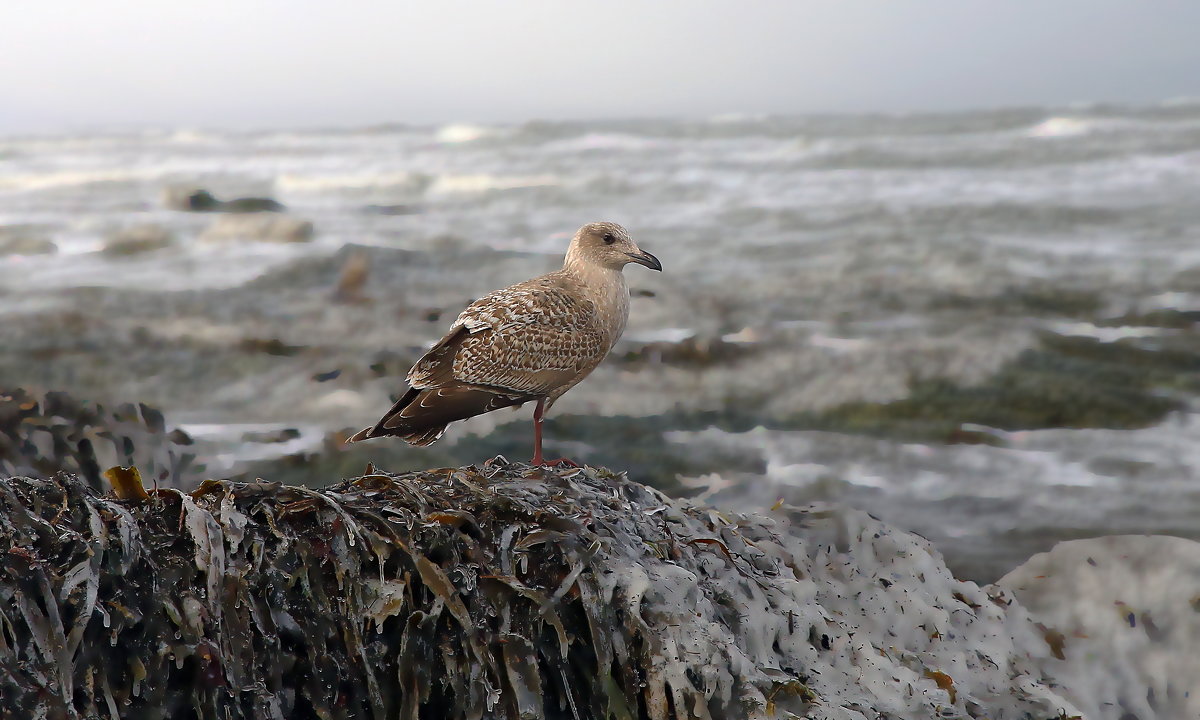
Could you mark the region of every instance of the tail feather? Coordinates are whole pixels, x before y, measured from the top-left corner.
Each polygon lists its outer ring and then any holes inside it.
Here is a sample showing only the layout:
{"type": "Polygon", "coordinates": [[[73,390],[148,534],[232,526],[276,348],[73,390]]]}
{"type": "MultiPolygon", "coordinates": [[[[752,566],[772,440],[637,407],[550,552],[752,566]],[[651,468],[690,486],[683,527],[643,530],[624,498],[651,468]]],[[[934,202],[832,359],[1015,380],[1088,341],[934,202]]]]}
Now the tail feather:
{"type": "Polygon", "coordinates": [[[441,425],[429,429],[423,432],[398,436],[406,442],[411,445],[422,447],[430,445],[437,441],[446,430],[447,425],[441,425]]]}
{"type": "Polygon", "coordinates": [[[364,429],[348,439],[347,443],[387,436],[399,437],[412,445],[427,446],[439,439],[449,423],[502,408],[522,404],[534,398],[518,394],[501,393],[489,388],[470,385],[454,385],[438,388],[410,389],[375,426],[364,429]]]}
{"type": "Polygon", "coordinates": [[[352,443],[384,436],[395,435],[396,433],[387,431],[386,423],[401,412],[415,400],[420,391],[411,387],[393,406],[376,425],[364,429],[349,438],[346,442],[352,443]]]}

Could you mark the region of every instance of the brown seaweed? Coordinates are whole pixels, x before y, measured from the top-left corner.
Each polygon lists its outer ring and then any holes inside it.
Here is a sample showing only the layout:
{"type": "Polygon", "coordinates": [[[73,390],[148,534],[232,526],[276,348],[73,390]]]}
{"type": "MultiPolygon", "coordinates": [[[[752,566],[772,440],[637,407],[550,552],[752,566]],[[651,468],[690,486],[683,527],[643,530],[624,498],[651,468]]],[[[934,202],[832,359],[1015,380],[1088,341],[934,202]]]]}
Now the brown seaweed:
{"type": "MultiPolygon", "coordinates": [[[[207,481],[191,494],[170,488],[138,493],[130,471],[114,471],[121,497],[99,493],[73,475],[0,480],[0,718],[246,718],[342,720],[450,718],[643,719],[829,716],[896,697],[915,707],[997,707],[997,688],[1011,682],[1004,706],[1046,718],[1059,706],[1030,691],[1044,680],[1030,659],[1045,643],[960,646],[930,638],[925,619],[906,641],[895,633],[905,624],[893,618],[874,631],[848,615],[843,581],[813,579],[855,575],[818,536],[808,546],[771,519],[725,514],[675,501],[604,468],[539,469],[499,458],[483,465],[393,475],[377,470],[320,491],[265,482],[207,481]],[[858,654],[866,649],[886,683],[909,683],[907,692],[861,684],[858,654]],[[940,666],[961,668],[948,689],[940,666]],[[865,645],[870,634],[888,635],[887,644],[865,645]],[[996,663],[986,653],[1008,653],[996,663]]],[[[987,604],[968,617],[948,589],[978,605],[986,598],[976,586],[956,582],[941,568],[945,607],[923,598],[926,616],[944,624],[943,634],[993,633],[1018,609],[987,604]]],[[[888,587],[869,581],[875,600],[856,601],[876,612],[914,603],[904,587],[926,594],[928,570],[888,587]]],[[[882,536],[876,523],[856,532],[863,558],[919,545],[909,536],[882,536]]],[[[798,526],[820,527],[824,518],[801,511],[798,526]]]]}

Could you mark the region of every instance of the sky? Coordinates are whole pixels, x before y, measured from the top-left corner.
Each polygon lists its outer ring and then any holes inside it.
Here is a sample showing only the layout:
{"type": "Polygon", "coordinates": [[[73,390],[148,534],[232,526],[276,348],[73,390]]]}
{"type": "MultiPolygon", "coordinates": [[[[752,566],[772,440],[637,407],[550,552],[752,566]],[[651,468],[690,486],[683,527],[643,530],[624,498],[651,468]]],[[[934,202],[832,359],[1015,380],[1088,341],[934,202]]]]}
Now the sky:
{"type": "Polygon", "coordinates": [[[4,3],[0,10],[0,133],[108,127],[185,126],[250,128],[372,125],[377,123],[512,122],[524,120],[882,111],[902,112],[1106,101],[1144,103],[1200,95],[1200,3],[1193,0],[622,0],[427,0],[420,2],[213,0],[202,3],[161,0],[50,0],[4,3]]]}

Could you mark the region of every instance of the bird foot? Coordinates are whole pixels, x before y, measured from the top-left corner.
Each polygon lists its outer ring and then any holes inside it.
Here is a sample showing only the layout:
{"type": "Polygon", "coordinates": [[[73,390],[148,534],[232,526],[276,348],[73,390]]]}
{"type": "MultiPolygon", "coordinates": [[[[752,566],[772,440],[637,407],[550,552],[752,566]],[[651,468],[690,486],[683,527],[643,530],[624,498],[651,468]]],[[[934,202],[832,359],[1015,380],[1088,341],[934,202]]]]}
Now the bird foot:
{"type": "Polygon", "coordinates": [[[576,468],[583,467],[571,459],[565,458],[549,459],[541,459],[535,458],[532,462],[533,466],[546,467],[555,467],[559,466],[576,468]]]}

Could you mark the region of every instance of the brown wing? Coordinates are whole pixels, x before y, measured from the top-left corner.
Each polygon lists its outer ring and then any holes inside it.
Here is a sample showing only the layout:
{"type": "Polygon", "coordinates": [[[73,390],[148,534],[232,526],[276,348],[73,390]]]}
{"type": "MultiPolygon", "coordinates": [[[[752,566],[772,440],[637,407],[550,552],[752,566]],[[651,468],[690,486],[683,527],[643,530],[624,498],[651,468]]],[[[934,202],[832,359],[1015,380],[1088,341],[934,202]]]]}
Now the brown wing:
{"type": "Polygon", "coordinates": [[[452,375],[459,381],[539,396],[549,396],[562,387],[571,385],[597,365],[609,351],[604,334],[598,324],[593,303],[569,293],[542,279],[497,292],[474,303],[456,321],[472,331],[461,340],[461,347],[454,356],[452,375]]]}
{"type": "Polygon", "coordinates": [[[501,290],[472,303],[459,317],[449,333],[421,358],[407,374],[411,388],[376,425],[355,435],[350,442],[386,435],[399,436],[412,444],[427,445],[438,439],[448,423],[550,395],[559,389],[571,385],[601,362],[608,349],[595,319],[594,306],[540,279],[501,290]]]}
{"type": "Polygon", "coordinates": [[[397,436],[414,445],[423,446],[431,444],[440,438],[449,423],[502,408],[521,404],[534,398],[521,393],[504,392],[497,388],[476,387],[461,381],[453,376],[454,357],[469,333],[465,326],[457,326],[414,365],[408,376],[411,387],[373,427],[366,428],[350,438],[347,442],[355,442],[376,437],[397,436]]]}

